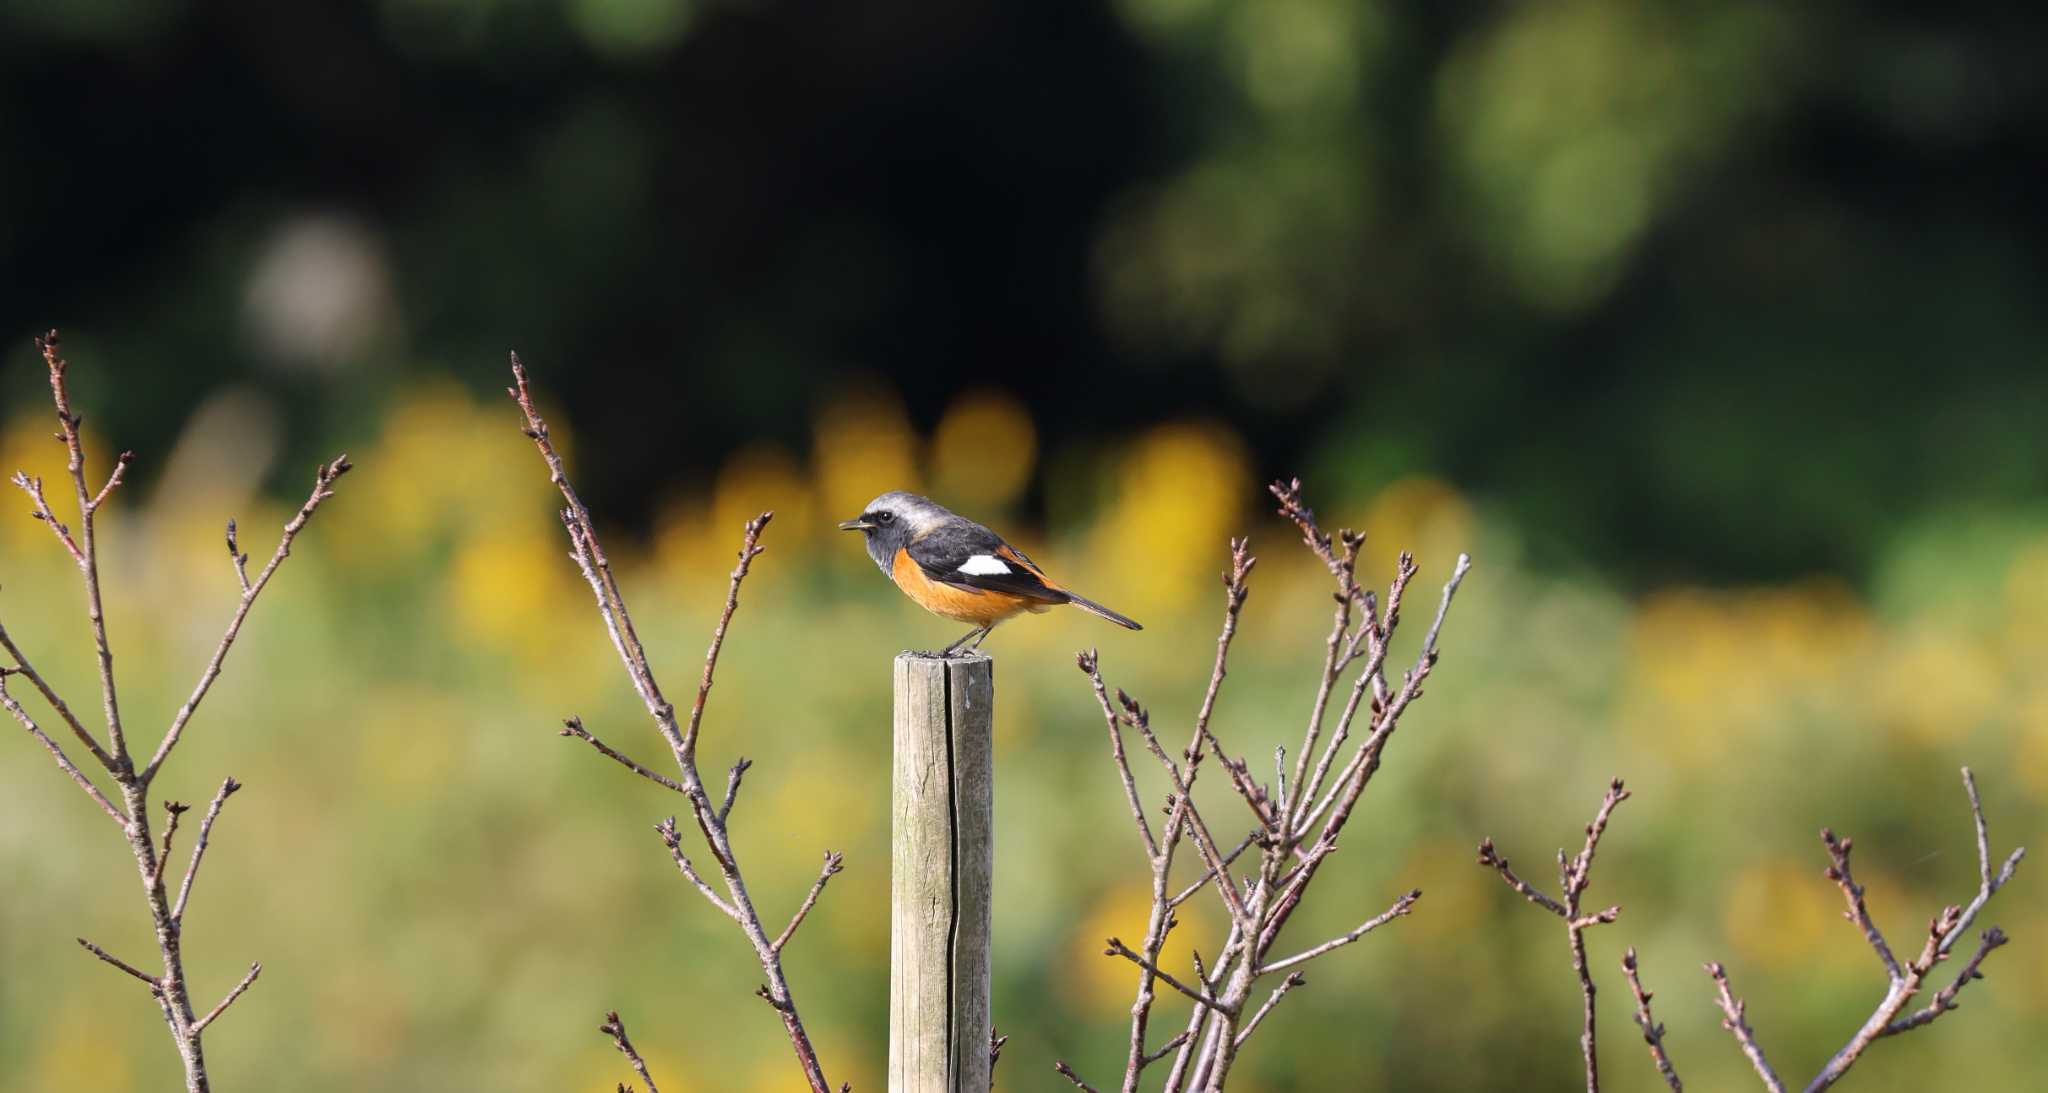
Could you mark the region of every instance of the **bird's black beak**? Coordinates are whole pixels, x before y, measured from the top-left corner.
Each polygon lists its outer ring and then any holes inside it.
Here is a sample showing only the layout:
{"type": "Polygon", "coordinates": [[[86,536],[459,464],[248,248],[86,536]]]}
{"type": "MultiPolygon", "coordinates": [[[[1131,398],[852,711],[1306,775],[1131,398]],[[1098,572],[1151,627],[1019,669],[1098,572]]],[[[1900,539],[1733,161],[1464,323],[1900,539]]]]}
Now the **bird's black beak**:
{"type": "Polygon", "coordinates": [[[863,531],[871,529],[876,525],[857,518],[840,522],[837,527],[843,531],[863,531]]]}

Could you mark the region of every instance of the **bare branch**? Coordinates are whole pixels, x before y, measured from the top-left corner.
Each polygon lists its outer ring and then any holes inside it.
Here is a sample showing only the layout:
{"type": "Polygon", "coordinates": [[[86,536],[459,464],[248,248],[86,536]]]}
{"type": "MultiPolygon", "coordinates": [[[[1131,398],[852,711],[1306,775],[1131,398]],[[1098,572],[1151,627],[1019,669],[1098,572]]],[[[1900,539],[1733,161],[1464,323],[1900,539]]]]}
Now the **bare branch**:
{"type": "Polygon", "coordinates": [[[50,753],[60,769],[69,777],[119,826],[126,830],[129,820],[68,757],[60,745],[43,731],[6,689],[5,682],[7,676],[15,673],[16,669],[0,669],[0,704],[50,753]]]}
{"type": "Polygon", "coordinates": [[[44,496],[42,479],[38,476],[29,476],[20,471],[16,471],[10,481],[30,497],[33,505],[29,516],[47,525],[77,565],[84,566],[84,556],[69,527],[57,519],[44,496]]]}
{"type": "Polygon", "coordinates": [[[333,496],[335,482],[353,467],[345,454],[315,468],[315,484],[308,498],[291,521],[287,523],[272,557],[243,593],[220,641],[190,695],[174,717],[170,726],[140,778],[143,785],[148,785],[180,739],[185,728],[217,678],[252,606],[290,552],[293,541],[322,503],[333,496]]]}
{"type": "Polygon", "coordinates": [[[729,768],[727,785],[722,802],[717,813],[719,823],[723,825],[727,822],[736,802],[738,792],[745,774],[752,765],[752,761],[745,757],[741,757],[729,768]]]}
{"type": "Polygon", "coordinates": [[[647,1088],[648,1093],[660,1093],[644,1061],[632,1044],[618,1013],[610,1010],[605,1016],[605,1023],[600,1026],[600,1031],[611,1037],[615,1046],[626,1058],[647,1088]]]}
{"type": "Polygon", "coordinates": [[[1159,845],[1153,834],[1138,793],[1123,742],[1121,720],[1113,707],[1098,669],[1098,651],[1091,649],[1077,654],[1077,665],[1083,673],[1090,677],[1096,697],[1104,715],[1113,758],[1132,816],[1141,836],[1148,860],[1156,860],[1160,853],[1159,845]]]}
{"type": "MultiPolygon", "coordinates": [[[[1871,1015],[1843,1048],[1836,1052],[1806,1089],[1810,1093],[1828,1088],[1841,1079],[1875,1040],[1931,1022],[1934,1017],[1916,1013],[1901,1020],[1900,1016],[1938,962],[1944,959],[1958,939],[1963,936],[1986,903],[2012,876],[2024,854],[2024,847],[2015,849],[1996,873],[1991,870],[1987,827],[1972,771],[1963,767],[1962,775],[1971,810],[1979,857],[1980,887],[1967,907],[1949,906],[1932,920],[1920,955],[1899,966],[1900,974],[1888,984],[1887,992],[1871,1015]]],[[[1845,879],[1849,839],[1834,840],[1827,839],[1834,862],[1828,872],[1831,878],[1839,871],[1845,879]]],[[[2004,934],[1994,928],[1965,972],[1973,978],[1983,957],[2004,941],[2004,934]]],[[[1954,985],[1938,994],[1933,1009],[1951,1008],[1965,978],[1961,976],[1954,985]],[[1940,995],[1947,994],[1946,1008],[1940,995]]]]}
{"type": "Polygon", "coordinates": [[[819,875],[789,923],[778,937],[772,942],[771,949],[779,953],[792,938],[815,904],[830,878],[840,872],[843,864],[843,856],[836,852],[825,851],[824,862],[819,875]]]}
{"type": "Polygon", "coordinates": [[[116,464],[107,481],[89,503],[89,508],[96,512],[104,503],[111,494],[122,482],[126,471],[134,457],[133,451],[123,451],[117,456],[116,464]]]}
{"type": "Polygon", "coordinates": [[[1982,934],[1979,947],[1950,985],[1938,991],[1933,1002],[1928,1006],[1888,1024],[1880,1035],[1887,1036],[1899,1034],[1932,1022],[1944,1013],[1960,1007],[1955,999],[1969,982],[1984,977],[1979,967],[1991,951],[2007,943],[2009,939],[1999,927],[1993,927],[1982,934]]]}
{"type": "Polygon", "coordinates": [[[1069,1080],[1073,1085],[1087,1093],[1100,1093],[1094,1087],[1083,1081],[1065,1061],[1059,1059],[1055,1064],[1055,1070],[1061,1075],[1069,1080]]]}
{"type": "Polygon", "coordinates": [[[152,887],[160,877],[172,851],[174,838],[182,815],[191,807],[181,802],[168,800],[163,803],[168,815],[162,841],[162,846],[157,856],[156,872],[149,878],[149,883],[152,887]]]}
{"type": "Polygon", "coordinates": [[[247,572],[248,555],[240,551],[237,536],[237,523],[232,517],[226,521],[225,540],[227,551],[232,565],[237,575],[240,587],[245,597],[251,590],[251,582],[247,572]]]}
{"type": "MultiPolygon", "coordinates": [[[[1206,869],[1197,879],[1172,897],[1168,902],[1170,907],[1177,907],[1191,898],[1217,876],[1215,869],[1206,869]]],[[[1255,831],[1250,833],[1233,849],[1223,856],[1223,865],[1227,868],[1231,865],[1250,847],[1258,840],[1259,832],[1255,831]]]]}
{"type": "Polygon", "coordinates": [[[1236,1035],[1236,1044],[1241,1047],[1256,1030],[1259,1025],[1285,995],[1297,987],[1305,985],[1306,979],[1301,973],[1295,972],[1288,975],[1236,1035]]]}
{"type": "Polygon", "coordinates": [[[635,690],[677,762],[678,775],[672,783],[604,748],[614,758],[683,794],[722,876],[727,893],[721,898],[697,872],[683,852],[673,818],[658,827],[680,872],[719,910],[735,920],[753,947],[768,982],[759,992],[778,1012],[808,1085],[816,1093],[831,1090],[800,1018],[781,963],[779,945],[768,937],[746,886],[725,825],[746,764],[740,763],[730,775],[725,803],[714,806],[696,765],[696,744],[718,657],[751,561],[762,552],[759,537],[773,514],[765,511],[747,524],[736,567],[731,574],[727,598],[710,642],[697,694],[686,728],[678,724],[676,713],[657,682],[590,513],[570,481],[533,398],[526,371],[515,353],[510,359],[515,385],[507,390],[524,416],[523,433],[534,442],[567,507],[560,513],[570,539],[572,555],[596,599],[601,620],[635,690]]]}
{"type": "Polygon", "coordinates": [[[1499,854],[1492,840],[1486,837],[1480,844],[1478,850],[1478,862],[1481,866],[1494,869],[1510,887],[1532,903],[1568,920],[1572,917],[1563,905],[1553,898],[1530,885],[1513,872],[1508,859],[1499,854]]]}
{"type": "MultiPolygon", "coordinates": [[[[242,788],[242,784],[229,776],[223,782],[210,804],[202,820],[189,863],[170,914],[172,921],[181,923],[202,858],[209,843],[211,830],[227,798],[242,788]]],[[[166,837],[166,857],[168,857],[169,841],[166,837]]]]}
{"type": "Polygon", "coordinates": [[[1650,1054],[1660,1074],[1673,1093],[1682,1093],[1682,1083],[1663,1046],[1664,1026],[1654,1020],[1650,1005],[1653,994],[1643,988],[1639,976],[1639,967],[1635,948],[1630,947],[1626,951],[1621,963],[1636,1003],[1634,1020],[1642,1032],[1650,1054]]]}
{"type": "Polygon", "coordinates": [[[12,671],[28,679],[100,764],[111,773],[117,773],[119,769],[113,759],[103,748],[95,737],[81,722],[62,698],[33,667],[5,629],[4,625],[0,625],[0,644],[14,661],[15,667],[12,671]]]}
{"type": "Polygon", "coordinates": [[[260,974],[263,966],[259,963],[252,963],[248,972],[224,998],[220,1003],[194,1024],[192,1031],[194,1035],[200,1033],[229,1008],[254,982],[260,974]]]}
{"type": "MultiPolygon", "coordinates": [[[[1184,1030],[1171,1038],[1157,1049],[1141,1056],[1141,1066],[1148,1066],[1174,1051],[1187,1042],[1191,1033],[1184,1030]]],[[[1207,1012],[1197,1007],[1197,1014],[1207,1012]]]]}
{"type": "Polygon", "coordinates": [[[1746,1020],[1746,1004],[1732,993],[1723,965],[1718,962],[1709,962],[1704,967],[1716,983],[1718,1003],[1724,1014],[1723,1027],[1731,1032],[1770,1093],[1783,1093],[1785,1087],[1767,1061],[1763,1052],[1746,1020]]]}
{"type": "Polygon", "coordinates": [[[730,575],[727,597],[708,647],[698,689],[683,736],[682,750],[685,756],[694,759],[696,742],[712,685],[715,669],[730,622],[737,608],[740,589],[754,558],[766,549],[758,545],[762,531],[772,518],[773,512],[762,512],[745,526],[744,535],[736,566],[730,575]]]}
{"type": "Polygon", "coordinates": [[[1822,828],[1821,836],[1832,861],[1824,874],[1841,888],[1847,905],[1844,917],[1857,924],[1885,968],[1889,981],[1896,982],[1904,977],[1898,962],[1869,913],[1864,898],[1864,888],[1853,880],[1850,859],[1853,840],[1846,837],[1838,838],[1831,828],[1822,828]]]}
{"type": "Polygon", "coordinates": [[[990,1090],[994,1090],[994,1072],[1001,1055],[1002,1050],[1009,1040],[1008,1036],[1000,1035],[996,1029],[991,1026],[989,1047],[990,1081],[990,1090]]]}
{"type": "Polygon", "coordinates": [[[1336,949],[1352,943],[1396,918],[1408,914],[1422,893],[1420,889],[1413,889],[1380,914],[1369,919],[1353,930],[1296,955],[1276,961],[1261,964],[1255,974],[1260,975],[1282,971],[1305,963],[1336,949]]]}
{"type": "Polygon", "coordinates": [[[92,491],[87,487],[83,448],[78,429],[82,419],[71,410],[65,379],[67,364],[59,354],[58,334],[53,330],[37,340],[45,362],[60,430],[56,437],[67,449],[67,470],[73,482],[76,501],[80,513],[78,541],[74,544],[67,531],[55,522],[41,496],[39,479],[35,494],[45,520],[52,525],[80,568],[87,599],[87,613],[95,641],[108,739],[108,749],[117,766],[114,773],[124,779],[132,770],[121,719],[113,671],[113,659],[107,636],[98,572],[92,491]]]}
{"type": "MultiPolygon", "coordinates": [[[[219,671],[251,603],[288,551],[291,541],[349,464],[342,458],[317,470],[314,494],[286,529],[277,554],[255,583],[248,580],[238,556],[237,571],[243,572],[241,601],[216,652],[150,761],[138,772],[127,743],[109,643],[97,559],[96,514],[123,482],[134,455],[122,452],[105,482],[94,492],[87,485],[79,416],[72,409],[55,331],[37,341],[48,369],[51,394],[79,514],[76,537],[49,509],[40,480],[17,473],[15,481],[35,502],[36,516],[50,526],[79,569],[96,656],[106,730],[104,748],[1,628],[0,640],[15,666],[0,665],[0,702],[49,750],[60,766],[120,826],[140,875],[162,962],[160,974],[147,974],[82,938],[79,943],[103,961],[150,985],[182,1062],[187,1093],[208,1093],[210,1087],[201,1038],[204,1029],[246,991],[260,970],[259,965],[204,1018],[195,1015],[184,968],[182,917],[213,826],[226,797],[240,787],[232,778],[226,780],[201,823],[181,887],[174,902],[163,881],[187,805],[172,800],[163,804],[169,814],[160,842],[151,834],[150,785],[219,671]],[[29,678],[119,787],[119,806],[92,784],[5,691],[4,677],[17,672],[29,678]]],[[[236,554],[232,521],[227,529],[231,554],[236,554]]]]}
{"type": "Polygon", "coordinates": [[[1231,567],[1224,573],[1225,612],[1212,669],[1187,747],[1176,756],[1163,747],[1142,704],[1103,683],[1094,654],[1079,656],[1112,737],[1111,757],[1152,866],[1152,903],[1144,949],[1136,951],[1113,937],[1106,951],[1135,963],[1140,971],[1122,1093],[1136,1093],[1141,1070],[1172,1054],[1166,1093],[1221,1089],[1240,1045],[1299,979],[1291,975],[1256,1008],[1249,1002],[1260,978],[1277,971],[1283,975],[1409,910],[1413,894],[1353,932],[1277,961],[1268,956],[1319,867],[1336,851],[1336,842],[1403,708],[1421,694],[1421,682],[1436,661],[1435,634],[1470,560],[1463,559],[1447,586],[1438,623],[1398,697],[1387,693],[1381,668],[1405,584],[1416,570],[1405,555],[1382,622],[1374,596],[1356,585],[1355,568],[1363,537],[1345,530],[1335,540],[1320,532],[1295,483],[1276,483],[1272,491],[1309,546],[1336,578],[1335,605],[1304,743],[1290,766],[1284,748],[1275,749],[1272,787],[1259,784],[1246,760],[1229,752],[1212,725],[1254,559],[1243,540],[1231,541],[1231,567]],[[1211,967],[1195,954],[1196,978],[1182,982],[1161,971],[1158,959],[1177,907],[1211,883],[1229,914],[1230,930],[1211,967]],[[1192,794],[1204,755],[1212,751],[1259,826],[1225,855],[1192,794]],[[1154,834],[1122,741],[1122,728],[1133,727],[1170,780],[1165,823],[1154,834]],[[1183,1029],[1156,1050],[1148,1049],[1146,1031],[1157,979],[1198,1003],[1183,1029]],[[1168,885],[1169,871],[1183,835],[1194,842],[1204,872],[1185,887],[1168,885]],[[1331,782],[1355,716],[1370,703],[1373,730],[1331,782]],[[1332,726],[1329,708],[1340,679],[1361,659],[1364,664],[1332,726]],[[1322,831],[1311,846],[1306,833],[1319,822],[1322,831]]]}
{"type": "Polygon", "coordinates": [[[685,793],[684,788],[674,780],[650,769],[611,747],[587,731],[579,717],[571,717],[564,720],[560,735],[580,739],[591,745],[595,750],[641,776],[677,793],[685,793]]]}
{"type": "Polygon", "coordinates": [[[1532,887],[1515,874],[1488,838],[1479,847],[1479,864],[1495,870],[1507,884],[1531,902],[1565,919],[1569,947],[1582,995],[1582,1031],[1580,1039],[1588,1093],[1599,1093],[1596,1033],[1595,983],[1592,979],[1582,932],[1589,926],[1614,922],[1619,913],[1618,907],[1582,914],[1581,899],[1590,882],[1591,867],[1598,845],[1616,806],[1630,796],[1621,779],[1613,779],[1592,822],[1586,825],[1584,845],[1578,854],[1568,857],[1559,849],[1558,860],[1563,898],[1561,902],[1532,887]]]}
{"type": "Polygon", "coordinates": [[[722,897],[702,878],[681,848],[680,836],[673,816],[656,825],[656,829],[680,871],[716,909],[737,921],[744,923],[740,911],[722,897]]]}
{"type": "Polygon", "coordinates": [[[156,977],[143,972],[134,966],[110,954],[106,950],[83,937],[75,939],[82,947],[102,961],[149,985],[153,989],[161,989],[161,981],[156,977]]]}
{"type": "Polygon", "coordinates": [[[1223,1009],[1223,1004],[1205,991],[1198,991],[1161,969],[1154,963],[1131,949],[1117,937],[1107,938],[1104,954],[1120,956],[1130,961],[1200,1005],[1213,1009],[1223,1009]]]}

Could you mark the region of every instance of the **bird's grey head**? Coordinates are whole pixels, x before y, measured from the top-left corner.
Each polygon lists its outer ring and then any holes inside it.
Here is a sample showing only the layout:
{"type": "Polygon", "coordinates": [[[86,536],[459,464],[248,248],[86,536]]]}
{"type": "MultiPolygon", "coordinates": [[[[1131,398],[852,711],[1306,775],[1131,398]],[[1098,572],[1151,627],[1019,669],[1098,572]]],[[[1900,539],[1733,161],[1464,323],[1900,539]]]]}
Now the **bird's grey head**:
{"type": "Polygon", "coordinates": [[[869,555],[885,574],[891,573],[897,551],[953,514],[948,510],[924,497],[905,491],[890,491],[877,497],[866,506],[860,516],[843,522],[838,526],[843,530],[863,531],[869,555]]]}

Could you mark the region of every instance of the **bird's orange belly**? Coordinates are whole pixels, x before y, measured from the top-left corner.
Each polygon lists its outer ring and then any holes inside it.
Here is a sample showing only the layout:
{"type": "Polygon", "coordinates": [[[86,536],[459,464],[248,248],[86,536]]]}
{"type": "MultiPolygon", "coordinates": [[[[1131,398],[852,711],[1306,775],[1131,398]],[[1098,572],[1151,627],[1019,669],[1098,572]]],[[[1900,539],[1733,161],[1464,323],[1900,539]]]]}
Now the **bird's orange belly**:
{"type": "Polygon", "coordinates": [[[898,550],[892,568],[892,579],[904,593],[928,611],[953,620],[985,626],[1004,620],[1034,606],[1033,602],[1023,597],[999,591],[966,589],[931,580],[905,550],[898,550]]]}

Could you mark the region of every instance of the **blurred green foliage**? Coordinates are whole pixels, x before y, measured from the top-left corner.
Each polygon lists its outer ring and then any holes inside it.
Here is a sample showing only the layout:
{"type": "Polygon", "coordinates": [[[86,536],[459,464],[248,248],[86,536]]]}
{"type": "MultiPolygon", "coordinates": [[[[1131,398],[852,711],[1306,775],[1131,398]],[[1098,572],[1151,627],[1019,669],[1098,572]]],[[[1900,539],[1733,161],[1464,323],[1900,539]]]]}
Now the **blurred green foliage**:
{"type": "MultiPolygon", "coordinates": [[[[1426,893],[1414,916],[1329,961],[1256,1043],[1243,1078],[1254,1089],[1572,1087],[1577,1013],[1562,937],[1470,860],[1482,833],[1531,863],[1572,838],[1610,774],[1637,789],[1604,845],[1593,897],[1625,908],[1593,941],[1614,1088],[1652,1088],[1614,971],[1625,943],[1640,947],[1681,1067],[1703,1089],[1741,1083],[1743,1062],[1716,1025],[1699,962],[1726,958],[1779,1065],[1815,1066],[1875,1003],[1879,969],[1839,911],[1813,832],[1824,822],[1853,833],[1879,921],[1901,939],[1975,880],[1958,764],[1980,768],[1995,844],[2040,843],[2048,813],[2048,694],[2036,669],[2048,638],[2048,526],[2012,520],[1926,526],[1888,559],[1881,604],[1830,578],[1741,588],[1673,586],[1633,599],[1602,575],[1534,570],[1517,526],[1436,479],[1410,478],[1325,510],[1364,526],[1376,582],[1406,543],[1439,580],[1459,548],[1480,559],[1448,626],[1443,664],[1394,745],[1342,855],[1292,929],[1304,940],[1345,929],[1411,885],[1426,893]]],[[[269,593],[161,792],[196,800],[227,772],[249,784],[223,817],[187,932],[199,995],[228,987],[247,959],[267,965],[257,989],[209,1038],[221,1087],[289,1083],[294,1089],[603,1088],[619,1076],[593,1015],[621,1008],[657,1069],[680,1089],[790,1088],[795,1075],[773,1017],[745,995],[755,975],[740,939],[675,876],[649,826],[675,803],[552,731],[563,714],[650,758],[658,751],[563,548],[545,477],[505,405],[433,385],[394,409],[269,593]]],[[[1143,929],[1141,856],[1072,649],[1099,643],[1106,671],[1170,725],[1189,717],[1209,668],[1225,534],[1249,529],[1263,556],[1218,719],[1225,740],[1249,757],[1296,740],[1317,667],[1328,598],[1320,568],[1262,508],[1244,451],[1222,430],[1173,427],[1134,435],[1087,475],[1112,518],[1054,528],[1006,522],[1058,575],[1148,622],[1133,635],[1066,612],[999,630],[997,1021],[1010,1036],[1001,1087],[1038,1088],[1055,1053],[1098,1075],[1113,1069],[1133,981],[1100,939],[1143,929]]],[[[949,480],[986,449],[945,439],[1032,428],[1013,405],[991,398],[926,442],[883,408],[848,406],[826,416],[815,446],[846,461],[808,464],[769,455],[735,459],[704,503],[677,503],[641,549],[613,543],[638,619],[672,686],[693,675],[744,512],[780,507],[725,653],[706,731],[707,764],[753,756],[736,836],[766,914],[795,903],[826,847],[849,860],[791,953],[791,974],[831,1073],[869,1087],[881,1079],[887,951],[888,656],[955,636],[890,589],[826,516],[853,511],[885,481],[949,480]],[[929,458],[867,459],[894,446],[929,458]]],[[[74,951],[74,933],[131,954],[149,947],[124,848],[25,740],[1,767],[0,1050],[12,1088],[157,1088],[176,1073],[148,1000],[74,951]]],[[[230,464],[245,442],[226,427],[182,439],[156,489],[124,493],[103,524],[114,639],[132,723],[169,711],[215,639],[233,592],[217,519],[234,511],[251,550],[286,512],[239,487],[176,469],[230,464]]],[[[1856,1077],[1865,1088],[2018,1088],[2045,1060],[2020,1030],[2041,1019],[2044,917],[2035,873],[2024,871],[1987,917],[2016,935],[1965,1012],[1873,1052],[1856,1077]]],[[[79,704],[92,672],[75,586],[46,530],[25,518],[1,524],[8,626],[79,704]]],[[[61,474],[61,453],[32,419],[6,433],[5,456],[34,473],[61,474]]],[[[1172,961],[1217,944],[1221,915],[1204,903],[1187,912],[1172,961]]],[[[1015,499],[984,497],[991,519],[1015,499]]]]}
{"type": "MultiPolygon", "coordinates": [[[[877,1086],[886,1017],[887,656],[956,635],[904,603],[830,526],[883,488],[918,487],[1015,535],[1060,577],[1148,623],[1135,635],[1062,613],[1000,630],[997,993],[1004,1088],[1042,1088],[1057,1054],[1099,1080],[1112,1072],[1132,983],[1099,940],[1142,928],[1139,857],[1072,650],[1099,642],[1111,680],[1184,722],[1207,675],[1225,537],[1249,532],[1264,556],[1219,720],[1225,741],[1251,757],[1295,740],[1315,672],[1326,591],[1258,493],[1262,477],[1303,471],[1329,522],[1361,523],[1381,581],[1405,547],[1438,579],[1461,549],[1477,557],[1435,675],[1298,932],[1337,932],[1419,885],[1416,915],[1330,961],[1255,1043],[1241,1073],[1249,1089],[1574,1087],[1576,999],[1562,938],[1470,862],[1482,834],[1525,863],[1571,841],[1612,774],[1631,782],[1589,896],[1625,909],[1592,939],[1611,1087],[1656,1088],[1627,1020],[1617,954],[1636,944],[1680,1069],[1698,1089],[1746,1082],[1696,965],[1724,958],[1780,1068],[1808,1072],[1868,1013],[1881,982],[1820,872],[1819,825],[1854,833],[1876,915],[1897,942],[1974,884],[1959,764],[1979,770],[1995,843],[2041,845],[2048,800],[2048,338],[2038,306],[2044,118],[2039,39],[2019,9],[1572,0],[1534,4],[1242,0],[774,5],[723,0],[383,0],[377,4],[0,0],[0,469],[57,470],[30,331],[63,325],[98,466],[120,445],[142,457],[106,522],[113,636],[134,720],[166,719],[219,634],[232,590],[218,531],[229,514],[258,551],[314,459],[347,448],[362,467],[306,535],[161,786],[187,801],[240,777],[187,932],[200,997],[261,958],[266,976],[209,1038],[220,1087],[605,1089],[622,1076],[596,1015],[621,1008],[669,1089],[790,1088],[794,1074],[738,939],[674,876],[648,826],[674,804],[551,733],[572,712],[617,744],[650,739],[568,560],[543,476],[494,391],[511,345],[532,363],[671,685],[692,673],[745,517],[777,509],[713,698],[706,759],[756,758],[737,828],[765,914],[795,903],[827,846],[849,857],[790,960],[809,1023],[833,1076],[877,1086]]],[[[152,1006],[68,940],[147,951],[127,855],[27,740],[0,750],[0,1089],[162,1088],[175,1072],[152,1006]]],[[[2048,920],[2027,869],[1987,917],[2014,934],[1964,1012],[1871,1052],[1857,1089],[2024,1088],[2041,1069],[2048,920]]],[[[82,710],[92,674],[75,588],[45,529],[0,518],[0,612],[82,710]]],[[[1183,933],[1213,949],[1218,917],[1201,907],[1183,933]]]]}

